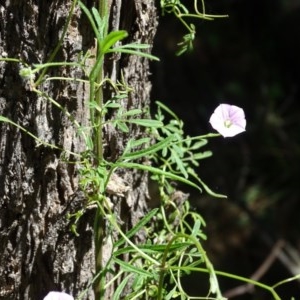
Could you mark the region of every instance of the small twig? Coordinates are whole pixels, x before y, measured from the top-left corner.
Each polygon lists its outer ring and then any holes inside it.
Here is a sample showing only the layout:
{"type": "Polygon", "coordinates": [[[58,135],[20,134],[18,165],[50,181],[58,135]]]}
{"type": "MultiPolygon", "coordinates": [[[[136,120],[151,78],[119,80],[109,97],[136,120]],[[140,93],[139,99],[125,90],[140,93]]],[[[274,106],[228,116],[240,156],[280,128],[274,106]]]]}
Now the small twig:
{"type": "MultiPolygon", "coordinates": [[[[276,243],[273,247],[272,251],[271,252],[261,265],[253,274],[250,278],[255,281],[259,281],[262,277],[270,268],[274,262],[278,257],[281,251],[285,244],[285,241],[280,239],[276,243]]],[[[243,294],[253,292],[254,288],[254,284],[243,284],[227,291],[224,293],[224,297],[231,299],[231,298],[236,297],[243,294]]]]}
{"type": "Polygon", "coordinates": [[[280,253],[278,253],[278,258],[283,265],[287,268],[292,275],[298,275],[300,272],[300,256],[298,250],[293,247],[289,244],[286,244],[284,249],[282,249],[286,251],[280,251],[280,253]]]}

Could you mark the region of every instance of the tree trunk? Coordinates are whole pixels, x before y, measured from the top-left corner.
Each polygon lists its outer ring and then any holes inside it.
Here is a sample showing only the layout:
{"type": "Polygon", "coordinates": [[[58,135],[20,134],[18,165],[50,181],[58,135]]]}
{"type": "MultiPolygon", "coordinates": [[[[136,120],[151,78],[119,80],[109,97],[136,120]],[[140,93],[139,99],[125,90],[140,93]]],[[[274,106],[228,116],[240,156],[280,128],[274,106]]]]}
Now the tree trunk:
{"type": "MultiPolygon", "coordinates": [[[[79,237],[70,230],[73,221],[67,218],[68,214],[74,213],[83,207],[85,202],[84,193],[78,189],[79,176],[75,161],[76,157],[67,153],[80,153],[86,150],[86,146],[69,117],[60,109],[41,96],[32,91],[30,81],[22,79],[18,74],[23,65],[13,62],[0,62],[0,115],[6,117],[23,127],[43,141],[57,146],[64,151],[40,144],[30,136],[11,124],[0,123],[0,287],[0,299],[41,299],[51,290],[65,291],[76,297],[88,286],[94,275],[95,256],[93,241],[93,226],[94,210],[88,210],[80,220],[77,229],[79,237]]],[[[0,56],[20,59],[30,65],[46,62],[58,42],[72,4],[72,0],[32,1],[22,1],[8,0],[0,6],[0,56]]],[[[113,0],[110,9],[110,26],[112,30],[125,29],[129,34],[128,42],[135,42],[152,44],[156,26],[156,13],[153,0],[113,0]]],[[[127,99],[121,101],[125,109],[148,107],[150,86],[149,79],[148,60],[139,57],[122,55],[121,57],[112,57],[105,64],[105,74],[114,79],[120,79],[122,71],[125,80],[134,90],[127,99]]],[[[119,170],[118,175],[125,180],[130,189],[126,198],[113,196],[114,210],[123,222],[125,228],[131,228],[144,214],[147,209],[147,176],[140,172],[119,170]]],[[[89,126],[89,88],[86,84],[73,81],[53,81],[45,81],[42,86],[43,91],[63,107],[83,126],[89,126]]],[[[84,53],[94,47],[94,36],[86,17],[77,6],[75,9],[63,43],[54,60],[64,62],[76,61],[80,51],[84,53]]],[[[110,127],[106,127],[103,134],[105,158],[113,160],[121,153],[129,138],[144,134],[139,127],[133,126],[128,134],[123,134],[110,127]]],[[[57,76],[85,78],[83,73],[79,68],[65,67],[48,68],[48,76],[57,76]]],[[[84,299],[94,299],[93,291],[89,290],[84,299]]],[[[110,300],[113,290],[109,290],[106,298],[110,300]]],[[[87,1],[89,8],[98,4],[87,1]]],[[[145,238],[141,235],[136,238],[141,241],[145,238]]],[[[109,88],[105,94],[109,97],[109,88]]]]}

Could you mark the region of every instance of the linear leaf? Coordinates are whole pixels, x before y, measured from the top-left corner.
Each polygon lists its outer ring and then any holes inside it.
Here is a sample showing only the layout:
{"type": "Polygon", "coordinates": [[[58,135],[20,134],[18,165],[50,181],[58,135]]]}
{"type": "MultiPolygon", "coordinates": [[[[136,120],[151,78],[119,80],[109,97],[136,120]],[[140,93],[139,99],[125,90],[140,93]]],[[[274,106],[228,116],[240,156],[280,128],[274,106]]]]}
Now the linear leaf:
{"type": "Polygon", "coordinates": [[[189,174],[193,176],[201,185],[208,194],[214,197],[219,198],[227,198],[227,196],[225,195],[216,193],[211,190],[197,175],[194,171],[193,169],[189,169],[189,174]]]}
{"type": "Polygon", "coordinates": [[[158,128],[163,126],[164,124],[161,122],[156,120],[150,119],[130,119],[125,121],[131,123],[138,125],[146,127],[158,128]]]}
{"type": "Polygon", "coordinates": [[[202,147],[208,143],[208,140],[206,139],[202,139],[202,140],[195,142],[190,149],[192,150],[196,150],[202,147]]]}
{"type": "Polygon", "coordinates": [[[123,280],[118,286],[113,296],[113,300],[117,300],[121,299],[121,295],[127,283],[131,276],[131,275],[128,276],[123,279],[123,280]]]}
{"type": "Polygon", "coordinates": [[[198,231],[199,233],[201,223],[199,219],[197,219],[194,224],[193,229],[191,234],[193,237],[197,237],[198,231]]]}
{"type": "Polygon", "coordinates": [[[123,122],[120,121],[116,123],[116,125],[121,131],[126,133],[130,131],[129,130],[128,126],[123,122]]]}
{"type": "Polygon", "coordinates": [[[151,139],[148,137],[144,137],[146,138],[137,139],[139,140],[131,139],[128,143],[128,149],[130,149],[138,147],[143,144],[148,143],[149,143],[151,139]]]}
{"type": "Polygon", "coordinates": [[[92,11],[93,15],[96,22],[97,23],[98,31],[100,35],[100,36],[101,41],[104,37],[106,29],[108,22],[108,18],[106,15],[102,20],[98,10],[94,7],[93,6],[92,11]]]}
{"type": "Polygon", "coordinates": [[[136,267],[128,263],[117,258],[114,258],[114,261],[121,266],[124,270],[124,271],[128,272],[132,272],[140,275],[149,277],[153,277],[153,273],[148,272],[142,269],[136,267]]]}
{"type": "Polygon", "coordinates": [[[157,101],[155,102],[157,106],[165,111],[176,120],[179,121],[179,119],[177,115],[165,105],[159,101],[157,101]]]}
{"type": "MultiPolygon", "coordinates": [[[[152,219],[154,215],[156,215],[158,208],[156,208],[152,210],[142,219],[130,230],[126,233],[127,238],[129,238],[136,234],[140,229],[152,219]]],[[[114,247],[118,247],[124,243],[126,241],[122,238],[121,237],[114,245],[114,247]]]]}
{"type": "Polygon", "coordinates": [[[195,154],[193,155],[193,159],[196,160],[204,159],[208,157],[212,156],[212,152],[210,151],[203,151],[205,152],[195,154]]]}
{"type": "Polygon", "coordinates": [[[112,52],[108,50],[117,42],[127,37],[128,35],[128,34],[125,30],[122,30],[118,31],[113,31],[108,34],[103,40],[101,43],[101,50],[103,54],[110,52],[112,52]]]}
{"type": "Polygon", "coordinates": [[[112,102],[105,104],[105,107],[110,108],[120,108],[121,106],[121,104],[113,102],[112,102]]]}
{"type": "Polygon", "coordinates": [[[149,44],[145,44],[129,43],[131,44],[127,44],[118,46],[119,49],[124,49],[128,48],[137,49],[149,49],[150,47],[150,45],[149,44]]]}
{"type": "Polygon", "coordinates": [[[127,111],[121,115],[124,116],[133,116],[139,114],[143,113],[142,112],[142,110],[140,109],[131,109],[133,110],[131,110],[127,111]]]}
{"type": "MultiPolygon", "coordinates": [[[[134,169],[138,169],[142,170],[147,171],[154,174],[160,175],[175,181],[179,181],[186,184],[191,186],[195,188],[201,192],[202,191],[200,187],[196,184],[191,181],[180,176],[174,174],[170,172],[163,171],[157,168],[150,166],[136,163],[126,162],[116,163],[115,167],[127,168],[134,169]]],[[[223,195],[219,195],[219,197],[221,196],[223,195]]]]}
{"type": "MultiPolygon", "coordinates": [[[[145,253],[152,254],[163,253],[169,245],[165,244],[163,245],[140,245],[137,247],[145,253]]],[[[182,250],[194,244],[186,242],[184,243],[176,243],[170,246],[169,247],[168,250],[169,252],[182,250]]],[[[123,247],[118,250],[114,251],[114,255],[117,256],[121,255],[125,253],[136,252],[136,248],[135,250],[133,247],[127,246],[129,247],[123,247]]]]}
{"type": "Polygon", "coordinates": [[[155,153],[164,148],[173,140],[173,136],[169,136],[163,140],[145,149],[131,153],[126,154],[121,157],[121,159],[129,160],[133,160],[139,158],[155,153]]]}
{"type": "Polygon", "coordinates": [[[159,61],[159,58],[155,56],[148,53],[143,52],[124,48],[116,47],[115,48],[107,50],[106,53],[111,53],[115,52],[124,53],[128,54],[135,55],[147,58],[152,60],[159,61]]]}
{"type": "Polygon", "coordinates": [[[80,7],[84,12],[89,20],[92,27],[94,31],[96,37],[99,42],[101,39],[100,33],[99,32],[92,15],[86,6],[79,0],[78,2],[80,7]]]}
{"type": "Polygon", "coordinates": [[[171,158],[175,161],[177,168],[177,170],[181,172],[185,178],[188,178],[188,174],[181,159],[174,150],[171,150],[172,155],[171,158]]]}

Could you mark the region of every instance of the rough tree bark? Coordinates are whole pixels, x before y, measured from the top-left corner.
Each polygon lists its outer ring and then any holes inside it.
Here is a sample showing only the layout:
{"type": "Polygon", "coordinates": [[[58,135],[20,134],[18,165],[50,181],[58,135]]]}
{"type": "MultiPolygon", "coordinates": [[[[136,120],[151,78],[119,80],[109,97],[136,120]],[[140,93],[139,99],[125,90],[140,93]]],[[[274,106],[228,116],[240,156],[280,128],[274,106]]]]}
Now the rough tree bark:
{"type": "MultiPolygon", "coordinates": [[[[82,207],[85,199],[82,192],[78,188],[78,173],[75,164],[67,163],[76,159],[69,155],[63,156],[61,151],[37,144],[32,138],[11,125],[0,123],[0,299],[42,299],[49,290],[63,290],[75,296],[86,288],[93,276],[94,266],[93,225],[94,210],[89,211],[79,222],[77,238],[70,230],[71,222],[66,216],[82,207]]],[[[33,0],[24,1],[8,0],[0,3],[0,56],[19,58],[30,64],[46,62],[51,52],[57,44],[71,6],[72,0],[37,1],[33,0]]],[[[85,146],[69,118],[60,110],[47,101],[31,91],[27,84],[19,75],[20,65],[16,63],[0,62],[0,115],[7,117],[45,141],[70,151],[79,153],[85,150],[85,146]]],[[[152,44],[156,26],[156,12],[153,0],[111,0],[110,25],[112,29],[126,29],[129,34],[128,42],[132,41],[152,44]]],[[[120,78],[121,70],[127,82],[135,91],[123,103],[125,108],[146,108],[149,104],[149,93],[150,89],[148,63],[146,59],[133,56],[111,57],[106,64],[106,74],[114,78],[120,78]]],[[[118,174],[125,179],[130,188],[127,198],[118,199],[115,210],[124,222],[124,228],[129,228],[141,218],[147,209],[147,176],[140,172],[122,171],[118,174]]],[[[43,85],[43,90],[63,106],[83,125],[88,125],[88,88],[85,84],[65,81],[53,81],[43,85]]],[[[75,61],[80,51],[86,52],[94,47],[94,39],[92,31],[85,17],[77,6],[61,48],[54,61],[75,61]]],[[[130,137],[144,134],[138,127],[132,127],[129,136],[119,133],[111,128],[106,128],[104,133],[106,158],[115,159],[130,137]]],[[[63,67],[49,70],[50,75],[73,77],[84,77],[79,69],[63,67]]],[[[87,0],[87,7],[97,6],[95,2],[87,0]]],[[[86,299],[95,299],[91,290],[87,295],[86,299]]],[[[143,236],[137,238],[142,240],[143,236]]]]}

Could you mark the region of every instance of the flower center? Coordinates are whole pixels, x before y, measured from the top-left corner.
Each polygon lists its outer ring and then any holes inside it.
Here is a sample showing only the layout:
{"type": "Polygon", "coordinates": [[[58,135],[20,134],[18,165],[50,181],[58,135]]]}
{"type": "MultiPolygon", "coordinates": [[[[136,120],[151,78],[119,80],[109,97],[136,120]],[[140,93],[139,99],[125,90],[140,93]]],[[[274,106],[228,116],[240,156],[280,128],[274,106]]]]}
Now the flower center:
{"type": "Polygon", "coordinates": [[[230,127],[232,124],[231,120],[228,119],[224,121],[224,125],[226,128],[230,128],[230,127]]]}

